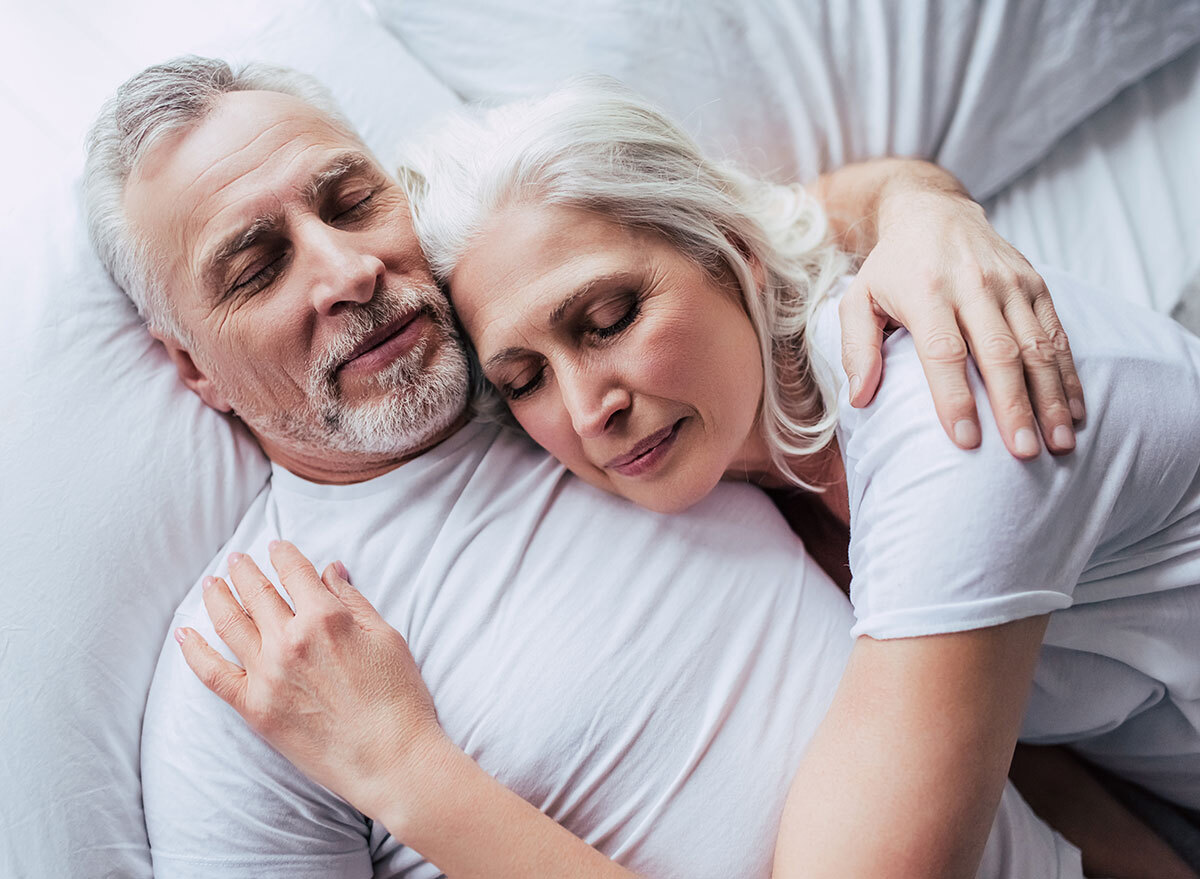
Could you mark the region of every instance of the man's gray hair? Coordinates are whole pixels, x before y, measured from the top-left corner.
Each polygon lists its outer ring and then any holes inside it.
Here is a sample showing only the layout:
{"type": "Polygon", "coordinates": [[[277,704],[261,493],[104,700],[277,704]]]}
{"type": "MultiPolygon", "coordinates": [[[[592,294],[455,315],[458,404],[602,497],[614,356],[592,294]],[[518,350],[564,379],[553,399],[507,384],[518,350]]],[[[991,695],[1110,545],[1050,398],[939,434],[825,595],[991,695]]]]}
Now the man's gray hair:
{"type": "Polygon", "coordinates": [[[337,107],[329,91],[314,78],[288,68],[253,62],[236,69],[222,59],[184,56],[147,68],[125,82],[103,107],[88,137],[84,182],[84,197],[90,240],[107,271],[137,306],[138,312],[152,331],[186,343],[190,340],[167,293],[163,259],[131,230],[124,208],[124,191],[131,173],[148,150],[165,137],[203,121],[221,96],[235,91],[269,91],[297,97],[321,112],[358,144],[362,142],[337,107]]]}
{"type": "MultiPolygon", "coordinates": [[[[484,112],[469,110],[438,122],[436,129],[403,157],[399,177],[409,194],[415,229],[436,278],[445,283],[490,216],[509,205],[527,203],[580,207],[625,227],[651,230],[716,278],[730,272],[738,283],[745,309],[757,334],[764,368],[764,395],[760,422],[779,473],[803,486],[788,463],[823,450],[832,439],[837,419],[831,378],[810,361],[812,312],[848,267],[848,259],[829,242],[826,218],[819,204],[799,186],[777,186],[705,157],[696,143],[656,107],[608,78],[580,78],[539,100],[517,102],[484,112]]],[[[495,416],[501,404],[495,398],[480,409],[495,416]]]]}

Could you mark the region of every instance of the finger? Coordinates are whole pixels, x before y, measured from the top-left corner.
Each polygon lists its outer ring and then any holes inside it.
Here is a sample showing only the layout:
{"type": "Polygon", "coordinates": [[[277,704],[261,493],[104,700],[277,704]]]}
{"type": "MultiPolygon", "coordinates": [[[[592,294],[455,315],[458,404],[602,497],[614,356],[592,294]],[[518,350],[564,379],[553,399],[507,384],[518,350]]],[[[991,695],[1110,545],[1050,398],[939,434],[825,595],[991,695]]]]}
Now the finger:
{"type": "Polygon", "coordinates": [[[849,401],[852,406],[859,407],[867,405],[875,395],[882,373],[882,355],[881,350],[887,318],[876,310],[866,282],[859,276],[850,284],[839,305],[839,313],[842,329],[842,363],[849,381],[849,401]]]}
{"type": "Polygon", "coordinates": [[[1075,435],[1060,372],[1059,358],[1041,324],[1025,297],[1013,297],[1005,307],[1005,315],[1017,339],[1020,348],[1026,384],[1029,390],[1033,410],[1048,449],[1054,454],[1065,454],[1075,449],[1075,435]]]}
{"type": "Polygon", "coordinates": [[[1033,298],[1032,309],[1047,336],[1056,355],[1063,389],[1072,418],[1076,422],[1082,422],[1086,416],[1086,408],[1082,385],[1077,372],[1071,351],[1068,337],[1060,322],[1049,291],[1043,283],[1033,298]]]}
{"type": "Polygon", "coordinates": [[[270,558],[283,586],[294,601],[297,612],[302,612],[309,608],[316,608],[328,602],[329,592],[318,575],[313,565],[294,544],[284,540],[273,540],[269,545],[270,558]]]}
{"type": "Polygon", "coordinates": [[[339,561],[326,566],[320,578],[331,593],[354,614],[355,618],[363,622],[381,619],[377,611],[367,598],[349,582],[349,576],[343,564],[339,561]]]}
{"type": "Polygon", "coordinates": [[[189,628],[177,628],[175,632],[175,637],[180,646],[187,664],[205,686],[240,713],[245,703],[247,679],[245,670],[221,656],[198,632],[189,628]]]}
{"type": "Polygon", "coordinates": [[[987,390],[991,409],[1005,446],[1016,457],[1023,459],[1035,458],[1040,452],[1033,410],[1029,397],[1021,349],[1009,323],[993,300],[985,295],[965,298],[960,311],[964,334],[987,390]]]}
{"type": "Polygon", "coordinates": [[[980,445],[981,435],[975,401],[967,380],[967,345],[959,328],[953,308],[940,297],[930,297],[915,312],[907,324],[928,381],[937,414],[946,434],[961,448],[969,449],[980,445]]]}
{"type": "Polygon", "coordinates": [[[201,598],[218,635],[228,645],[240,662],[245,665],[258,655],[261,645],[261,635],[254,621],[246,613],[230,590],[228,585],[222,578],[206,577],[201,598]]]}
{"type": "Polygon", "coordinates": [[[254,621],[261,631],[279,632],[294,615],[292,611],[271,580],[264,575],[250,556],[233,552],[228,559],[230,578],[247,613],[254,621]]]}

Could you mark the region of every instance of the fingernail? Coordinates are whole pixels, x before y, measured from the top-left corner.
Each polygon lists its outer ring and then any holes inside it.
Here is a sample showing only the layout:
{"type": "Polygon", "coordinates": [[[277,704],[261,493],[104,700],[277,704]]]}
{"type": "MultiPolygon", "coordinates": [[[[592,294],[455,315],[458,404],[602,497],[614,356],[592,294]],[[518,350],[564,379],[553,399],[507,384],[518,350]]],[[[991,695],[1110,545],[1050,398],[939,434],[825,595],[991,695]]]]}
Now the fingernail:
{"type": "Polygon", "coordinates": [[[1040,447],[1036,436],[1032,430],[1028,428],[1021,428],[1016,433],[1014,439],[1015,448],[1019,455],[1030,457],[1035,456],[1039,453],[1040,447]]]}
{"type": "Polygon", "coordinates": [[[981,440],[980,430],[977,424],[971,419],[960,419],[953,424],[955,442],[962,447],[972,448],[978,445],[981,440]]]}
{"type": "Polygon", "coordinates": [[[852,400],[857,396],[862,384],[860,377],[856,375],[849,376],[849,399],[852,400]]]}
{"type": "Polygon", "coordinates": [[[1052,432],[1052,437],[1056,446],[1061,449],[1073,449],[1075,445],[1075,438],[1074,433],[1067,425],[1057,425],[1052,432]]]}
{"type": "Polygon", "coordinates": [[[281,540],[275,539],[268,542],[268,550],[273,551],[281,544],[281,540]]]}
{"type": "Polygon", "coordinates": [[[1076,398],[1069,401],[1069,408],[1072,418],[1076,421],[1080,421],[1084,419],[1085,415],[1085,408],[1083,402],[1076,398]]]}
{"type": "Polygon", "coordinates": [[[175,639],[177,643],[182,644],[186,638],[186,632],[184,628],[180,627],[175,629],[173,634],[175,639]]]}
{"type": "Polygon", "coordinates": [[[343,563],[339,560],[334,562],[334,567],[339,576],[344,580],[349,581],[349,576],[348,571],[343,563]]]}
{"type": "Polygon", "coordinates": [[[216,578],[212,576],[206,576],[202,582],[202,589],[206,591],[213,587],[216,583],[216,578]]]}
{"type": "Polygon", "coordinates": [[[240,563],[243,558],[243,554],[237,552],[229,553],[228,560],[228,565],[232,567],[234,565],[240,563]]]}

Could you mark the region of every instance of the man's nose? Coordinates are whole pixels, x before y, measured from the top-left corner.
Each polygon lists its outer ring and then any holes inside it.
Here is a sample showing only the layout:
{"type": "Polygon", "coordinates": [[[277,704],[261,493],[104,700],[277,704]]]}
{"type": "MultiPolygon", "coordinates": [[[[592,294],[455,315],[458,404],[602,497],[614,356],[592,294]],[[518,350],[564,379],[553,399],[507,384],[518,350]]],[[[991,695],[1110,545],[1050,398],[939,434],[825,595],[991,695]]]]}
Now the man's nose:
{"type": "Polygon", "coordinates": [[[595,375],[569,374],[566,381],[559,379],[560,387],[575,431],[580,438],[588,439],[601,436],[629,406],[631,401],[629,393],[617,382],[610,378],[603,378],[595,375]]]}
{"type": "Polygon", "coordinates": [[[308,241],[312,262],[311,296],[314,308],[321,314],[333,314],[347,303],[364,304],[372,298],[385,271],[384,262],[368,248],[364,247],[362,237],[350,232],[323,225],[318,228],[309,230],[308,241]]]}

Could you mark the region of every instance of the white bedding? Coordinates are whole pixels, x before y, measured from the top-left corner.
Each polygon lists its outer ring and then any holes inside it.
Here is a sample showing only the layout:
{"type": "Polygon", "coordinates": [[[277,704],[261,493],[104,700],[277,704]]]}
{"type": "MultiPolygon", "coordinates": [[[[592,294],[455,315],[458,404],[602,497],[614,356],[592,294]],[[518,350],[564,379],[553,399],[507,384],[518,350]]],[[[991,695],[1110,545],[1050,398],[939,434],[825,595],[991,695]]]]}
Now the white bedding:
{"type": "Polygon", "coordinates": [[[987,205],[992,221],[1001,232],[1034,260],[1059,266],[1087,280],[1163,312],[1175,311],[1192,330],[1200,332],[1200,216],[1200,48],[1196,48],[1128,89],[1065,136],[1041,162],[993,198],[987,205]]]}
{"type": "MultiPolygon", "coordinates": [[[[1049,120],[1062,127],[1050,138],[1037,105],[1003,107],[1037,141],[1020,150],[967,137],[999,100],[984,77],[969,109],[941,91],[932,116],[907,114],[896,88],[941,84],[941,71],[986,70],[996,44],[974,37],[949,60],[923,59],[932,37],[910,18],[888,32],[897,4],[862,2],[846,5],[834,25],[900,51],[915,39],[919,57],[890,79],[872,59],[857,59],[868,103],[834,101],[838,79],[831,74],[816,92],[797,80],[791,57],[811,4],[796,0],[790,19],[774,28],[767,14],[784,0],[741,5],[722,0],[661,4],[657,34],[673,36],[647,65],[644,45],[646,4],[575,4],[559,22],[570,30],[524,64],[497,68],[522,17],[503,30],[479,17],[491,4],[379,3],[395,30],[397,10],[424,35],[419,61],[396,36],[419,48],[412,32],[387,31],[364,5],[323,0],[221,0],[167,5],[141,0],[95,4],[47,0],[7,7],[0,33],[0,152],[9,170],[0,227],[0,284],[6,333],[0,348],[0,529],[5,563],[0,608],[0,876],[148,876],[137,774],[137,746],[143,700],[172,609],[240,516],[268,471],[257,447],[185,391],[87,249],[72,190],[82,164],[82,135],[102,100],[139,67],[187,50],[280,61],[310,70],[326,81],[382,156],[410,129],[456,103],[471,76],[504,94],[541,85],[554,57],[608,64],[625,56],[626,78],[672,104],[711,142],[775,173],[822,168],[832,160],[930,142],[925,125],[935,118],[933,139],[983,193],[1012,178],[1073,122],[1069,114],[1049,120]],[[750,33],[773,38],[748,80],[736,36],[750,33]],[[461,66],[429,72],[451,61],[429,48],[459,46],[461,66]],[[588,29],[581,25],[584,8],[617,10],[588,29]],[[705,78],[686,83],[677,74],[698,58],[705,78]],[[796,102],[819,93],[825,103],[810,111],[796,102]],[[467,37],[482,51],[469,66],[467,37]],[[781,94],[763,96],[762,84],[779,83],[781,94]]],[[[997,224],[1032,253],[1094,277],[1118,278],[1131,294],[1167,310],[1198,266],[1200,177],[1194,173],[1200,118],[1195,50],[1088,122],[991,204],[997,224]]],[[[1103,43],[1115,54],[1107,78],[1066,83],[1087,93],[1073,110],[1092,106],[1200,38],[1200,20],[1174,19],[1200,3],[1164,3],[1146,19],[1089,21],[1061,10],[1117,7],[1059,1],[1040,5],[1066,39],[1080,40],[1091,25],[1126,26],[1129,41],[1103,43]]],[[[1044,30],[1037,44],[1050,70],[1077,70],[1044,30]]],[[[960,5],[932,2],[904,7],[953,13],[960,5]]],[[[830,64],[852,63],[829,50],[830,64]]]]}

